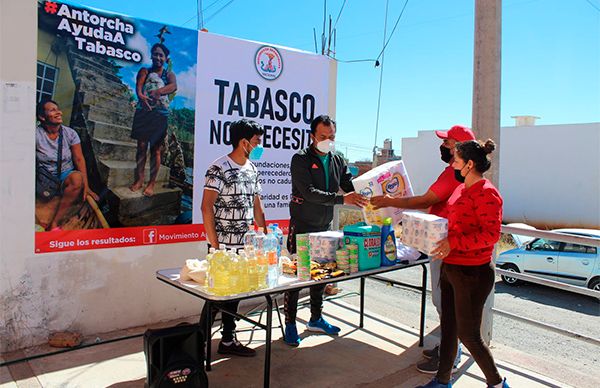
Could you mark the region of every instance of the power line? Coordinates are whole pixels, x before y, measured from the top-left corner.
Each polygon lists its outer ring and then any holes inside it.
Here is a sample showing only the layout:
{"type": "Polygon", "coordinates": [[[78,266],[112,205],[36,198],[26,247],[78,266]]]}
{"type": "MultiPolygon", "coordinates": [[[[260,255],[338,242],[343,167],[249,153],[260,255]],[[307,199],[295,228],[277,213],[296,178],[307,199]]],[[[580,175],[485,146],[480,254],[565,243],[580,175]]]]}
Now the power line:
{"type": "Polygon", "coordinates": [[[598,11],[600,12],[600,8],[593,3],[592,2],[591,0],[586,0],[587,4],[588,3],[594,8],[598,11]]]}
{"type": "Polygon", "coordinates": [[[377,104],[376,123],[374,141],[373,151],[374,157],[376,151],[377,145],[378,129],[380,114],[381,99],[382,89],[382,85],[384,65],[384,52],[386,43],[387,27],[388,14],[389,0],[386,0],[386,6],[384,27],[384,31],[383,40],[384,45],[381,55],[380,53],[381,59],[381,65],[379,83],[378,100],[377,104]]]}
{"type": "Polygon", "coordinates": [[[405,10],[408,3],[408,0],[406,0],[404,5],[398,18],[387,41],[384,45],[382,50],[380,54],[378,55],[377,60],[383,55],[385,49],[393,36],[394,33],[403,14],[405,10]]]}
{"type": "MultiPolygon", "coordinates": [[[[215,0],[205,8],[201,9],[201,15],[208,10],[213,6],[222,1],[223,0],[215,0]]],[[[198,15],[194,15],[183,23],[180,27],[182,27],[193,20],[198,17],[198,15]]],[[[202,22],[204,22],[203,19],[202,22]]]]}
{"type": "Polygon", "coordinates": [[[340,141],[336,140],[336,144],[337,144],[345,148],[348,148],[352,150],[370,152],[371,148],[356,144],[340,141]]]}
{"type": "Polygon", "coordinates": [[[349,60],[344,60],[336,59],[337,62],[348,63],[367,62],[375,62],[375,67],[378,67],[380,63],[379,62],[378,60],[374,59],[367,59],[349,60]]]}
{"type": "MultiPolygon", "coordinates": [[[[405,10],[409,0],[406,0],[404,5],[398,18],[396,21],[391,33],[387,40],[384,44],[382,49],[376,59],[370,59],[348,60],[343,60],[335,59],[339,62],[345,63],[368,62],[374,62],[377,68],[380,64],[379,60],[383,55],[385,50],[392,37],[405,10]]],[[[387,22],[387,16],[386,18],[386,24],[387,22]]],[[[383,61],[382,59],[381,65],[383,61]]],[[[340,13],[341,15],[341,10],[340,13]]]]}
{"type": "Polygon", "coordinates": [[[205,24],[206,23],[212,19],[218,14],[226,8],[236,0],[231,0],[228,2],[209,17],[205,20],[205,24]]]}
{"type": "Polygon", "coordinates": [[[335,29],[340,18],[343,10],[346,4],[346,1],[348,0],[344,0],[344,1],[339,12],[333,27],[335,29]]]}
{"type": "Polygon", "coordinates": [[[198,0],[197,3],[197,18],[198,16],[197,24],[197,28],[198,30],[202,29],[204,25],[202,7],[202,0],[198,0]]]}

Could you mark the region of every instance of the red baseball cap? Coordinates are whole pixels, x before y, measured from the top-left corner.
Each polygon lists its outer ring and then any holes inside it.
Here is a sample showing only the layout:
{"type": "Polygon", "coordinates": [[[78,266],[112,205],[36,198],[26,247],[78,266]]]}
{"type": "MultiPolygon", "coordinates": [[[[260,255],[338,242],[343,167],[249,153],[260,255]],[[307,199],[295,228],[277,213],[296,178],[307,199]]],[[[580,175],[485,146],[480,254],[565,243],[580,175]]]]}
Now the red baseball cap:
{"type": "Polygon", "coordinates": [[[460,125],[456,125],[452,127],[447,131],[435,131],[436,135],[442,139],[452,139],[461,142],[472,140],[475,140],[476,138],[473,132],[468,127],[460,125]]]}

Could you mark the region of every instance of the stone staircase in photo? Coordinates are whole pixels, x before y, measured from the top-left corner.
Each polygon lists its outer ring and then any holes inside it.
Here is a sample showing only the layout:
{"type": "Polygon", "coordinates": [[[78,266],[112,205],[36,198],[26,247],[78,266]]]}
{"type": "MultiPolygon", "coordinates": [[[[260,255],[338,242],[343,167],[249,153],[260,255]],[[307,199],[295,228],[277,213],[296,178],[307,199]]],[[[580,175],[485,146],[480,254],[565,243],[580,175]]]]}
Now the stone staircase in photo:
{"type": "MultiPolygon", "coordinates": [[[[72,48],[68,48],[71,71],[76,87],[74,106],[74,115],[79,114],[73,121],[80,131],[86,129],[95,158],[100,180],[113,194],[109,200],[111,211],[115,214],[121,226],[135,226],[172,224],[175,218],[179,215],[182,192],[179,188],[167,188],[170,169],[164,165],[160,167],[155,188],[155,194],[151,197],[143,196],[142,191],[132,192],[128,187],[133,183],[136,155],[136,141],[130,138],[131,127],[135,109],[131,92],[127,86],[116,75],[119,69],[110,61],[100,58],[93,60],[80,54],[72,48]]],[[[150,176],[149,165],[149,155],[145,170],[146,183],[150,176]]]]}

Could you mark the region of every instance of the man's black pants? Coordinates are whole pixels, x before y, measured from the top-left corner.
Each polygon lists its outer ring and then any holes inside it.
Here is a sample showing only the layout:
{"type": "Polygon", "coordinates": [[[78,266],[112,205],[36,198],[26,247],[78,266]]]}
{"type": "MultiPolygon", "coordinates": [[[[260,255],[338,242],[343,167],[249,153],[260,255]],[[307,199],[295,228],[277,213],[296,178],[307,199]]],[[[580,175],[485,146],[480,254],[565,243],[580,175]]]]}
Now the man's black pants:
{"type": "MultiPolygon", "coordinates": [[[[290,221],[289,232],[287,242],[287,248],[291,255],[296,253],[296,235],[300,234],[317,232],[329,230],[330,225],[320,226],[313,226],[302,223],[292,218],[290,221]]],[[[322,316],[323,296],[326,285],[322,284],[310,287],[310,297],[311,321],[317,320],[322,316]]],[[[286,324],[293,323],[296,321],[299,295],[299,290],[285,292],[284,299],[284,311],[286,324]]]]}

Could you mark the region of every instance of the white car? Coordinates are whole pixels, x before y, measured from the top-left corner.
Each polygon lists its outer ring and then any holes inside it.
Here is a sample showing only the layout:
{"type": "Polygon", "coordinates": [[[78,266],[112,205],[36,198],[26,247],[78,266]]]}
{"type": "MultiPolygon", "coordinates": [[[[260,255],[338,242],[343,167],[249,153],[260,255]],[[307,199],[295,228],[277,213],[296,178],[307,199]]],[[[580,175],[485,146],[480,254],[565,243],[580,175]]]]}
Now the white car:
{"type": "MultiPolygon", "coordinates": [[[[589,288],[600,292],[600,257],[598,247],[554,241],[542,238],[537,238],[513,235],[518,247],[504,252],[497,257],[496,266],[509,271],[527,274],[543,278],[589,288]]],[[[600,230],[588,229],[558,229],[552,231],[563,233],[596,238],[600,239],[600,230]]],[[[501,279],[508,285],[516,285],[520,280],[502,274],[501,279]]]]}

